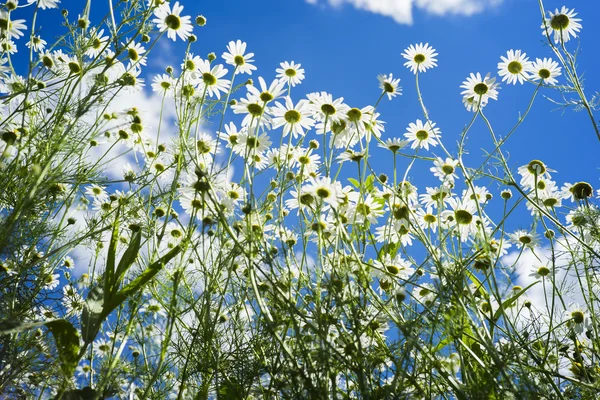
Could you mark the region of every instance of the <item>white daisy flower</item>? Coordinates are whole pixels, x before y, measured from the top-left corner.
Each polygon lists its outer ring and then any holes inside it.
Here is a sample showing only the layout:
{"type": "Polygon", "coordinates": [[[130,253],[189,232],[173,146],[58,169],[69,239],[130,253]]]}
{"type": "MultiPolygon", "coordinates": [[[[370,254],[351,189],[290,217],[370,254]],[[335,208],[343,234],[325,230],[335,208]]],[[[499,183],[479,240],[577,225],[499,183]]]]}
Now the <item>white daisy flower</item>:
{"type": "Polygon", "coordinates": [[[222,79],[227,73],[227,69],[223,68],[223,65],[219,64],[216,65],[211,68],[211,63],[207,60],[201,60],[199,64],[198,69],[200,75],[198,88],[201,96],[205,89],[210,96],[215,96],[220,100],[221,92],[226,93],[229,89],[230,81],[226,79],[222,79]]]}
{"type": "Polygon", "coordinates": [[[246,158],[258,154],[260,155],[268,149],[272,143],[267,135],[263,133],[259,134],[250,134],[247,130],[243,130],[238,137],[238,142],[233,148],[233,152],[246,158]]]}
{"type": "Polygon", "coordinates": [[[293,61],[289,62],[288,61],[280,63],[280,68],[276,68],[277,77],[282,81],[293,87],[299,84],[304,80],[305,76],[305,70],[301,68],[301,64],[297,64],[293,61]]]}
{"type": "Polygon", "coordinates": [[[382,201],[378,201],[370,194],[362,195],[357,192],[352,192],[348,194],[348,218],[351,223],[358,224],[365,224],[367,221],[372,224],[376,224],[379,217],[383,216],[384,212],[384,204],[382,201]]]}
{"type": "Polygon", "coordinates": [[[128,58],[130,59],[131,64],[138,64],[145,66],[147,62],[146,58],[141,55],[146,52],[145,47],[138,43],[132,42],[127,43],[121,43],[125,48],[126,46],[128,58]]]}
{"type": "Polygon", "coordinates": [[[538,245],[540,241],[538,236],[534,231],[530,232],[523,230],[518,230],[513,233],[509,234],[510,241],[518,247],[521,248],[528,247],[526,248],[534,249],[538,245]]]}
{"type": "Polygon", "coordinates": [[[240,143],[240,134],[243,132],[238,131],[237,126],[232,122],[228,122],[230,123],[224,125],[225,132],[217,131],[217,137],[226,142],[226,148],[233,148],[240,143]]]}
{"type": "Polygon", "coordinates": [[[25,24],[26,20],[22,19],[15,20],[11,20],[9,12],[5,11],[0,11],[0,30],[7,39],[11,39],[14,38],[18,39],[24,35],[23,31],[27,30],[27,26],[25,24]]]}
{"type": "Polygon", "coordinates": [[[344,195],[339,182],[332,182],[329,177],[322,177],[318,178],[311,178],[307,184],[302,187],[301,192],[311,194],[314,198],[319,200],[334,207],[338,206],[344,195]]]}
{"type": "Polygon", "coordinates": [[[156,18],[152,20],[157,26],[160,32],[167,31],[167,36],[175,42],[177,35],[182,40],[186,40],[191,34],[193,30],[190,16],[185,16],[181,17],[180,14],[184,7],[176,1],[171,10],[171,4],[167,2],[155,9],[154,14],[156,18]]]}
{"type": "Polygon", "coordinates": [[[45,46],[47,43],[45,40],[41,39],[39,35],[36,35],[31,38],[25,45],[29,48],[33,48],[33,50],[37,52],[41,52],[44,50],[45,46]]]}
{"type": "Polygon", "coordinates": [[[430,229],[434,233],[436,232],[438,223],[438,219],[437,214],[433,212],[433,208],[430,206],[425,209],[421,208],[417,209],[416,214],[417,218],[417,222],[421,228],[421,229],[426,230],[430,229]]]}
{"type": "Polygon", "coordinates": [[[177,82],[173,78],[166,74],[157,75],[153,78],[153,82],[151,86],[154,92],[158,93],[170,98],[174,96],[174,88],[177,82]]]}
{"type": "Polygon", "coordinates": [[[343,103],[344,98],[339,98],[334,101],[331,94],[324,92],[317,92],[306,95],[310,103],[309,107],[314,118],[318,121],[323,122],[317,125],[315,128],[317,134],[323,134],[326,128],[330,132],[332,124],[345,118],[346,114],[350,107],[343,103]],[[323,125],[326,118],[328,122],[327,126],[323,125]]]}
{"type": "Polygon", "coordinates": [[[146,302],[144,304],[139,310],[140,313],[144,313],[152,315],[153,319],[156,319],[160,317],[166,318],[167,314],[162,305],[155,299],[151,298],[146,302]]]}
{"type": "Polygon", "coordinates": [[[103,358],[110,354],[112,347],[112,342],[107,340],[103,338],[99,338],[93,344],[95,356],[99,358],[103,358]]]}
{"type": "Polygon", "coordinates": [[[464,90],[460,93],[473,104],[476,109],[478,103],[482,108],[486,105],[489,99],[497,100],[499,85],[495,82],[495,78],[491,78],[489,73],[483,79],[480,73],[475,74],[471,73],[469,77],[465,80],[461,86],[464,90]]]}
{"type": "Polygon", "coordinates": [[[104,201],[108,199],[108,194],[105,189],[105,188],[96,184],[92,184],[92,185],[87,187],[85,190],[85,194],[95,199],[99,199],[102,201],[104,201]]]}
{"type": "Polygon", "coordinates": [[[557,62],[549,58],[539,59],[538,57],[535,62],[533,62],[531,67],[532,71],[530,78],[536,81],[540,80],[544,83],[551,85],[556,85],[559,81],[555,78],[561,75],[561,68],[557,62]]]}
{"type": "Polygon", "coordinates": [[[55,274],[49,273],[44,279],[44,284],[43,288],[47,290],[51,290],[55,288],[59,285],[59,274],[55,274]]]}
{"type": "Polygon", "coordinates": [[[586,329],[589,325],[588,311],[583,307],[577,304],[573,303],[569,305],[568,310],[566,310],[564,316],[564,320],[569,327],[573,328],[575,332],[579,334],[584,332],[583,331],[585,327],[586,329]]]}
{"type": "Polygon", "coordinates": [[[230,41],[227,47],[227,52],[222,53],[222,57],[228,65],[229,64],[235,66],[235,74],[246,73],[250,75],[252,74],[252,71],[257,69],[256,66],[252,65],[254,53],[249,53],[245,54],[247,44],[238,39],[237,41],[230,41]]]}
{"type": "Polygon", "coordinates": [[[37,7],[38,7],[43,10],[47,9],[58,8],[58,4],[60,3],[60,0],[27,0],[28,4],[30,4],[37,3],[37,7]]]}
{"type": "Polygon", "coordinates": [[[254,86],[248,85],[247,89],[250,95],[258,101],[267,104],[272,101],[282,96],[285,92],[285,82],[278,79],[276,79],[267,87],[265,80],[261,77],[258,78],[260,90],[254,86]]]}
{"type": "Polygon", "coordinates": [[[301,100],[294,106],[290,97],[286,97],[285,102],[285,106],[279,103],[276,103],[272,111],[273,117],[273,128],[275,129],[283,125],[283,137],[284,137],[291,133],[295,139],[299,136],[305,136],[305,130],[309,129],[314,125],[314,121],[310,116],[311,114],[306,100],[301,100]]]}
{"type": "Polygon", "coordinates": [[[477,234],[480,221],[479,217],[475,215],[477,211],[476,204],[472,201],[465,199],[459,200],[458,198],[452,197],[447,202],[452,210],[447,210],[442,213],[442,220],[449,226],[454,227],[458,232],[461,241],[466,242],[469,237],[477,234]]]}
{"type": "Polygon", "coordinates": [[[526,165],[522,166],[518,168],[518,172],[522,178],[520,182],[521,185],[531,189],[536,189],[536,184],[541,180],[546,179],[548,180],[552,178],[549,172],[554,172],[554,170],[548,169],[542,161],[538,160],[532,160],[526,165]]]}
{"type": "Polygon", "coordinates": [[[269,127],[271,123],[271,119],[269,115],[270,108],[266,106],[262,100],[248,93],[247,98],[243,98],[234,105],[232,107],[234,114],[245,114],[245,116],[241,123],[242,127],[250,127],[251,124],[255,128],[257,126],[255,125],[269,127]]]}
{"type": "Polygon", "coordinates": [[[88,40],[89,46],[86,51],[85,55],[91,58],[95,58],[108,48],[106,47],[109,43],[110,38],[107,36],[103,36],[105,30],[101,30],[92,32],[88,40]]]}
{"type": "Polygon", "coordinates": [[[459,177],[456,175],[456,171],[459,161],[451,158],[447,158],[444,160],[438,156],[434,162],[434,166],[430,168],[430,171],[443,182],[451,184],[454,184],[455,179],[459,177]]]}
{"type": "Polygon", "coordinates": [[[407,133],[403,134],[411,144],[411,148],[414,149],[418,147],[422,148],[429,149],[429,145],[436,146],[441,135],[440,129],[435,127],[436,123],[428,123],[424,124],[419,118],[413,123],[412,121],[407,128],[407,133]]]}
{"type": "Polygon", "coordinates": [[[441,204],[447,203],[450,197],[450,193],[448,188],[444,186],[434,188],[428,187],[427,186],[426,191],[428,193],[419,195],[419,198],[424,207],[437,207],[441,204]]]}
{"type": "Polygon", "coordinates": [[[406,49],[402,55],[408,61],[403,64],[407,67],[415,74],[418,72],[426,72],[426,70],[437,66],[436,59],[435,57],[439,54],[427,43],[424,45],[421,43],[416,45],[411,45],[406,49]]]}
{"type": "Polygon", "coordinates": [[[379,80],[379,87],[384,91],[390,101],[394,97],[402,94],[402,89],[399,84],[400,82],[400,78],[394,79],[391,73],[389,75],[381,74],[383,75],[378,75],[377,79],[379,80]]]}
{"type": "Polygon", "coordinates": [[[567,42],[573,37],[573,38],[577,37],[577,33],[581,30],[582,26],[580,23],[581,19],[574,17],[578,14],[572,9],[570,10],[564,6],[560,10],[555,8],[555,12],[548,11],[549,17],[545,19],[545,23],[541,27],[543,31],[542,34],[548,36],[554,35],[554,42],[558,43],[562,41],[567,42]]]}
{"type": "Polygon", "coordinates": [[[379,147],[392,151],[394,153],[398,152],[401,149],[407,146],[407,145],[411,143],[407,140],[405,140],[397,138],[389,138],[383,142],[379,143],[378,146],[379,147]]]}
{"type": "Polygon", "coordinates": [[[516,84],[517,82],[523,84],[525,80],[529,78],[529,75],[532,71],[532,64],[526,56],[526,53],[522,53],[521,50],[512,50],[512,49],[507,52],[507,57],[501,56],[501,61],[498,65],[499,72],[498,73],[502,78],[503,83],[505,81],[509,84],[516,84]]]}

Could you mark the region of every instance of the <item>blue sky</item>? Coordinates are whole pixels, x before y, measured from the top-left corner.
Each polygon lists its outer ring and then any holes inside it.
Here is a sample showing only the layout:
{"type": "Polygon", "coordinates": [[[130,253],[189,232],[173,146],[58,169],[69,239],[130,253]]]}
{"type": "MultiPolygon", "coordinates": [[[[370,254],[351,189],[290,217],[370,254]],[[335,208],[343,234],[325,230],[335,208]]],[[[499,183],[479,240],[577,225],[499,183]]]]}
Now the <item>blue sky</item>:
{"type": "MultiPolygon", "coordinates": [[[[403,64],[402,51],[411,44],[429,42],[439,53],[438,66],[421,76],[421,87],[431,118],[441,127],[443,144],[455,155],[459,134],[472,116],[461,104],[460,84],[472,72],[497,74],[497,64],[508,49],[522,49],[531,59],[553,56],[540,30],[541,18],[537,0],[262,0],[258,1],[230,0],[200,2],[179,0],[184,6],[183,15],[204,15],[209,23],[204,27],[194,27],[198,40],[192,51],[204,57],[211,51],[221,56],[229,41],[240,39],[248,43],[248,51],[255,53],[257,71],[251,77],[263,76],[268,82],[275,77],[275,70],[283,60],[300,62],[307,73],[305,81],[291,92],[296,101],[309,92],[326,91],[356,107],[374,104],[380,93],[376,76],[383,73],[391,73],[402,79],[403,95],[390,101],[384,98],[378,110],[386,124],[385,138],[402,137],[409,122],[424,118],[417,100],[413,74],[403,64]],[[413,1],[411,14],[393,14],[393,6],[413,1]],[[379,14],[354,7],[359,4],[379,4],[379,14]],[[464,4],[479,7],[478,12],[464,16],[464,4]],[[411,18],[412,24],[398,23],[411,18]]],[[[513,172],[533,159],[540,159],[559,172],[552,176],[561,187],[564,182],[588,181],[598,190],[598,149],[600,145],[586,113],[568,109],[563,112],[542,95],[561,100],[555,90],[542,89],[530,114],[504,148],[513,172]]],[[[546,10],[564,6],[576,9],[584,25],[579,38],[568,42],[571,51],[580,46],[578,61],[580,74],[584,75],[588,99],[600,88],[600,77],[594,73],[600,48],[600,27],[592,22],[600,7],[596,1],[545,0],[546,10]]],[[[504,136],[526,108],[535,87],[530,84],[513,86],[502,83],[498,101],[491,101],[485,110],[498,136],[504,136]]],[[[186,43],[164,39],[150,56],[149,66],[144,71],[148,88],[153,74],[162,72],[166,65],[179,66],[184,55],[186,43]]],[[[466,162],[470,166],[480,166],[486,151],[493,148],[490,136],[482,121],[477,121],[468,136],[466,162]]],[[[411,180],[423,194],[425,187],[439,184],[429,171],[430,163],[420,162],[411,170],[411,180]]],[[[64,28],[58,28],[59,10],[48,10],[39,22],[44,37],[50,42],[64,28]]],[[[377,172],[391,173],[392,156],[380,149],[370,160],[377,172]]],[[[531,219],[523,204],[519,213],[526,218],[511,218],[508,230],[527,229],[531,219]]],[[[106,3],[93,3],[92,24],[104,14],[106,3]]],[[[79,0],[63,0],[61,7],[70,9],[71,15],[83,6],[79,0]]],[[[498,184],[482,179],[475,184],[489,186],[500,206],[498,184]]],[[[403,171],[409,161],[402,160],[398,170],[403,171]]],[[[149,107],[152,113],[152,100],[137,107],[149,107]]],[[[442,151],[434,147],[433,154],[442,155],[442,151]]],[[[244,96],[243,89],[236,97],[244,96]]]]}
{"type": "MultiPolygon", "coordinates": [[[[323,90],[344,98],[349,105],[361,107],[375,102],[379,94],[377,74],[390,73],[402,79],[403,95],[380,105],[381,119],[387,123],[384,138],[402,136],[408,123],[423,117],[416,95],[414,76],[403,65],[402,51],[411,44],[428,41],[438,52],[438,67],[428,71],[421,79],[423,94],[432,119],[441,127],[444,144],[451,151],[455,151],[460,132],[472,115],[462,106],[459,85],[472,72],[497,74],[497,64],[508,49],[522,49],[531,59],[553,56],[540,30],[541,18],[537,0],[262,0],[258,1],[232,0],[198,2],[182,0],[184,7],[183,15],[204,15],[208,21],[207,26],[193,30],[199,38],[192,51],[204,57],[210,52],[221,55],[229,41],[240,39],[248,43],[248,51],[254,52],[258,70],[252,77],[264,76],[267,81],[274,78],[280,62],[292,60],[301,63],[306,72],[306,80],[292,92],[295,99],[307,93],[323,90]],[[412,3],[412,12],[407,15],[394,14],[394,6],[412,3]],[[377,13],[357,8],[355,4],[369,5],[381,11],[377,13]],[[468,15],[462,15],[473,7],[479,11],[468,15]],[[403,19],[412,19],[412,24],[397,23],[403,19]]],[[[559,93],[543,88],[529,116],[505,146],[514,169],[534,159],[540,159],[559,172],[555,177],[559,184],[587,179],[595,188],[599,187],[597,154],[598,142],[587,115],[570,109],[563,111],[541,95],[560,100],[559,93]]],[[[572,50],[579,46],[579,72],[585,77],[585,88],[589,99],[600,86],[600,78],[594,71],[599,48],[600,27],[592,22],[600,7],[597,1],[545,0],[546,10],[564,6],[576,9],[582,19],[583,29],[579,39],[570,41],[567,46],[572,50]]],[[[498,101],[493,101],[485,110],[499,136],[506,134],[527,106],[534,89],[533,85],[517,86],[502,84],[498,101]]],[[[185,50],[185,43],[163,40],[150,59],[150,66],[145,71],[149,83],[152,72],[161,72],[165,65],[179,66],[185,50]]],[[[469,134],[467,164],[474,165],[482,160],[484,149],[492,149],[492,141],[482,121],[478,121],[469,134]]],[[[60,18],[58,10],[49,10],[41,21],[42,32],[58,32],[55,18],[60,18]]],[[[63,0],[61,6],[74,12],[83,6],[79,0],[63,0]]],[[[429,165],[421,170],[414,169],[413,180],[429,179],[429,165]]],[[[93,3],[92,20],[104,14],[104,4],[93,3]]]]}
{"type": "MultiPolygon", "coordinates": [[[[206,2],[199,7],[187,1],[185,12],[205,14],[209,23],[203,28],[196,29],[199,39],[198,52],[203,56],[211,50],[220,55],[230,39],[247,41],[249,51],[254,52],[259,74],[272,79],[279,62],[293,60],[302,64],[306,71],[306,79],[302,85],[294,89],[295,97],[301,94],[322,90],[344,97],[348,104],[361,107],[375,102],[379,94],[376,77],[380,73],[392,73],[402,79],[403,96],[382,103],[379,109],[386,124],[385,137],[401,137],[410,121],[423,117],[417,100],[413,74],[403,66],[402,52],[411,43],[428,42],[438,50],[438,67],[429,71],[421,77],[422,90],[432,118],[442,130],[443,141],[448,149],[455,151],[460,132],[472,115],[461,104],[460,85],[470,72],[492,73],[497,76],[497,64],[508,49],[522,49],[531,59],[553,56],[540,30],[541,18],[537,0],[504,0],[496,4],[480,1],[473,2],[484,6],[480,12],[469,16],[453,14],[437,15],[413,6],[412,25],[398,23],[391,17],[357,9],[351,3],[335,7],[323,0],[316,6],[304,0],[263,0],[256,2],[230,0],[206,2]]],[[[586,180],[598,189],[598,143],[587,114],[570,109],[563,111],[540,95],[560,100],[559,94],[554,90],[542,89],[530,114],[505,147],[512,170],[534,159],[541,159],[558,172],[554,177],[558,183],[586,180]]],[[[600,45],[595,38],[600,37],[600,28],[592,22],[600,7],[595,1],[562,2],[546,0],[545,7],[552,10],[563,5],[576,8],[583,25],[580,39],[568,42],[569,50],[580,46],[579,71],[584,76],[588,98],[600,87],[600,78],[594,72],[600,45]]],[[[502,84],[498,101],[492,101],[485,110],[499,136],[506,134],[526,108],[535,87],[530,84],[517,86],[502,84]]],[[[492,148],[491,138],[482,121],[478,121],[469,134],[467,147],[470,153],[464,160],[471,165],[480,165],[485,151],[492,148]]],[[[422,163],[413,170],[413,180],[421,187],[421,179],[429,182],[429,164],[422,163]]]]}

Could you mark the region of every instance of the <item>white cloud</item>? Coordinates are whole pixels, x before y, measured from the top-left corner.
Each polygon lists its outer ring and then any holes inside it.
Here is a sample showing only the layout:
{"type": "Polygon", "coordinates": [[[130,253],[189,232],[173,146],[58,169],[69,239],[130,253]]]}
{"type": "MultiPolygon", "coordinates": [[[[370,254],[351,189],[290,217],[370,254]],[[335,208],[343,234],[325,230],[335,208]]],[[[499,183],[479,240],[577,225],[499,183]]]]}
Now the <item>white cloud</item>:
{"type": "Polygon", "coordinates": [[[315,5],[327,3],[334,7],[340,7],[345,4],[349,4],[359,9],[364,10],[393,18],[397,22],[403,24],[412,24],[413,20],[413,8],[417,8],[429,13],[437,15],[444,15],[449,14],[469,16],[482,11],[486,8],[499,4],[502,0],[305,0],[309,3],[315,5]]]}

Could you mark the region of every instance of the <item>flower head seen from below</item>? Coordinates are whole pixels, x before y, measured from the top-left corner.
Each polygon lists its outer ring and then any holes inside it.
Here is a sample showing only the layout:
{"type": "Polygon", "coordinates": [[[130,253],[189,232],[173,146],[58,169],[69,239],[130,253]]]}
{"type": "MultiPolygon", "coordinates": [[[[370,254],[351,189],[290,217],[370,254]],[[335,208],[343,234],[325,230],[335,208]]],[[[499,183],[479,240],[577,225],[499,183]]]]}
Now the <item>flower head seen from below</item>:
{"type": "Polygon", "coordinates": [[[424,124],[419,118],[413,123],[412,121],[407,128],[407,133],[403,134],[411,144],[411,148],[414,149],[418,147],[421,148],[429,149],[429,145],[436,146],[441,133],[439,128],[434,127],[436,124],[432,122],[427,122],[424,124]]]}
{"type": "Polygon", "coordinates": [[[523,84],[525,80],[529,78],[529,73],[532,72],[532,64],[521,50],[509,50],[506,57],[501,56],[501,61],[498,65],[499,72],[498,73],[502,78],[503,83],[505,81],[509,84],[517,84],[517,82],[523,84]]]}
{"type": "Polygon", "coordinates": [[[401,55],[408,61],[403,64],[407,67],[415,74],[418,72],[426,72],[426,70],[437,66],[437,60],[435,57],[439,54],[427,43],[424,45],[422,43],[415,45],[410,45],[401,55]]]}
{"type": "Polygon", "coordinates": [[[541,81],[549,85],[556,85],[558,82],[557,77],[561,75],[561,68],[557,62],[549,58],[539,59],[538,57],[535,62],[532,63],[532,70],[531,79],[535,81],[541,81]]]}
{"type": "Polygon", "coordinates": [[[215,65],[212,69],[209,60],[201,60],[199,67],[200,76],[199,81],[199,89],[202,94],[205,89],[209,96],[213,96],[220,98],[221,92],[226,93],[228,90],[230,85],[230,81],[222,78],[226,75],[228,70],[224,68],[221,64],[215,65]]]}
{"type": "Polygon", "coordinates": [[[305,76],[305,69],[301,68],[301,64],[297,64],[293,61],[289,62],[288,61],[280,63],[280,68],[276,68],[276,77],[282,81],[289,84],[290,86],[294,87],[299,84],[304,80],[305,76]]]}
{"type": "Polygon", "coordinates": [[[3,35],[5,37],[9,39],[13,38],[18,39],[24,35],[23,31],[27,29],[24,19],[11,20],[10,13],[5,11],[0,11],[0,31],[3,35]]]}
{"type": "Polygon", "coordinates": [[[461,93],[463,96],[463,101],[469,111],[476,111],[480,108],[484,108],[487,104],[489,99],[497,100],[499,86],[495,78],[492,78],[489,73],[483,78],[480,73],[475,74],[471,73],[470,75],[463,83],[460,87],[464,89],[461,93]]]}
{"type": "Polygon", "coordinates": [[[186,40],[191,34],[193,30],[190,16],[180,16],[181,11],[183,10],[183,6],[178,3],[180,2],[174,2],[172,9],[169,2],[165,2],[154,11],[155,19],[152,20],[157,26],[160,32],[167,31],[167,36],[175,42],[177,35],[182,40],[186,40]]]}
{"type": "Polygon", "coordinates": [[[560,10],[556,8],[554,12],[548,10],[549,17],[545,19],[545,23],[541,26],[543,35],[549,36],[554,35],[554,43],[567,42],[572,38],[570,37],[576,38],[578,33],[582,27],[580,18],[575,18],[577,15],[572,8],[571,10],[563,6],[560,10]]]}
{"type": "Polygon", "coordinates": [[[235,74],[245,73],[251,75],[253,70],[257,70],[256,66],[252,65],[254,53],[249,53],[245,54],[247,44],[239,40],[236,41],[230,41],[227,47],[227,52],[222,53],[222,57],[226,63],[232,65],[236,67],[235,74]]]}
{"type": "Polygon", "coordinates": [[[401,95],[402,89],[399,84],[400,82],[400,78],[393,79],[393,74],[390,73],[389,75],[382,74],[377,77],[379,81],[379,86],[387,96],[389,100],[398,95],[401,95]]]}
{"type": "Polygon", "coordinates": [[[307,130],[314,125],[314,120],[310,117],[310,113],[307,101],[299,101],[295,107],[290,97],[286,97],[285,106],[277,102],[273,110],[273,128],[284,127],[283,132],[284,137],[291,132],[294,138],[305,135],[305,130],[307,130]]]}

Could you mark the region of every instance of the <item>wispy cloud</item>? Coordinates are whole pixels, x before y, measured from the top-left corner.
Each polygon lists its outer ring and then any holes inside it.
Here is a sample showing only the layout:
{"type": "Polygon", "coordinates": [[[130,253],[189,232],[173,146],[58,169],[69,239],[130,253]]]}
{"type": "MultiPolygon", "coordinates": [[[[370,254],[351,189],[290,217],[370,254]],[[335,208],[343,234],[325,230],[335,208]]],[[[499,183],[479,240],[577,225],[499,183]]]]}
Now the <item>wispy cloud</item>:
{"type": "Polygon", "coordinates": [[[445,15],[449,14],[469,16],[480,12],[485,9],[499,4],[503,0],[306,0],[308,3],[316,5],[329,5],[335,7],[340,7],[346,4],[352,5],[356,8],[379,14],[393,18],[397,22],[403,24],[412,24],[413,20],[413,10],[416,8],[435,15],[445,15]]]}

